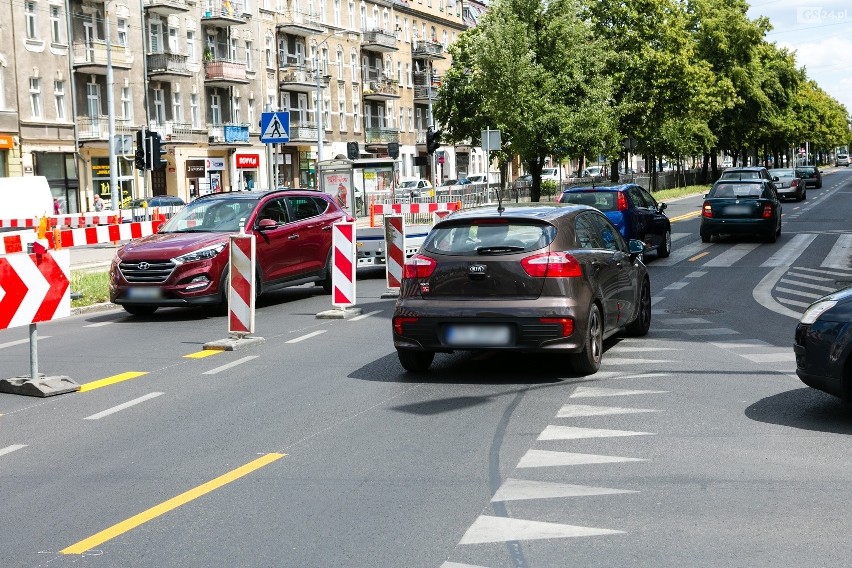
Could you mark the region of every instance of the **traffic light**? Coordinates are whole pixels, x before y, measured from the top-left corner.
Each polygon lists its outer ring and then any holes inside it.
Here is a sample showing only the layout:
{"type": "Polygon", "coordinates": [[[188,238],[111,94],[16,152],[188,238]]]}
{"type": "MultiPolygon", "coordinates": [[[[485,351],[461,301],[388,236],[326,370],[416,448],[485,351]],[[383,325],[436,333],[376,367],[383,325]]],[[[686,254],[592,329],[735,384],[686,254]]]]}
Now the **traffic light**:
{"type": "Polygon", "coordinates": [[[359,143],[356,141],[347,142],[347,155],[348,159],[353,160],[358,159],[360,154],[359,143]]]}
{"type": "Polygon", "coordinates": [[[389,142],[387,147],[388,149],[388,156],[393,159],[397,159],[399,156],[399,142],[389,142]]]}
{"type": "Polygon", "coordinates": [[[147,158],[147,165],[149,169],[156,170],[164,168],[168,163],[162,158],[167,152],[162,146],[162,140],[160,134],[156,132],[150,131],[147,134],[148,141],[149,139],[147,150],[149,150],[149,154],[147,158]]]}
{"type": "Polygon", "coordinates": [[[143,129],[136,132],[136,149],[134,155],[135,161],[135,165],[138,170],[142,170],[146,169],[146,163],[147,165],[145,146],[146,143],[145,130],[143,129]]]}
{"type": "Polygon", "coordinates": [[[431,126],[427,129],[426,136],[426,149],[428,154],[432,154],[440,147],[441,143],[441,138],[442,130],[434,130],[431,126]]]}

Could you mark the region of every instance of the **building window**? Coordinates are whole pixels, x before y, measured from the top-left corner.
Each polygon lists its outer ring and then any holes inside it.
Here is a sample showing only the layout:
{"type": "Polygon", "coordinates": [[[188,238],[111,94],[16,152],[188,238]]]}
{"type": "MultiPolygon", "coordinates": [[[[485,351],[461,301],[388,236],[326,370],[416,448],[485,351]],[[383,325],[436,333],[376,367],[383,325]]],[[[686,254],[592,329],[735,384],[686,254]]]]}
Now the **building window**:
{"type": "Polygon", "coordinates": [[[186,41],[187,57],[189,62],[193,63],[197,62],[196,48],[195,35],[195,31],[187,31],[186,37],[186,41]]]}
{"type": "Polygon", "coordinates": [[[266,37],[265,52],[265,63],[267,68],[273,68],[272,61],[272,39],[271,35],[266,37]]]}
{"type": "Polygon", "coordinates": [[[406,43],[410,42],[410,32],[409,21],[407,17],[404,20],[404,40],[406,43]]]}
{"type": "Polygon", "coordinates": [[[405,109],[401,107],[400,106],[399,113],[399,127],[400,131],[405,132],[405,109]]]}
{"type": "Polygon", "coordinates": [[[345,110],[345,99],[341,98],[338,101],[338,112],[339,128],[340,132],[346,132],[347,130],[345,110]]]}
{"type": "Polygon", "coordinates": [[[398,61],[397,64],[397,81],[400,86],[403,84],[402,64],[403,63],[398,61]]]}
{"type": "Polygon", "coordinates": [[[32,118],[42,118],[42,108],[41,87],[40,78],[30,77],[29,86],[31,107],[32,118]]]}
{"type": "Polygon", "coordinates": [[[448,47],[448,35],[446,30],[445,29],[442,33],[442,43],[445,49],[448,47]]]}
{"type": "Polygon", "coordinates": [[[57,44],[62,44],[63,42],[61,11],[59,6],[50,6],[51,39],[52,43],[57,44]]]}
{"type": "Polygon", "coordinates": [[[54,81],[54,89],[56,112],[56,117],[58,121],[66,121],[66,105],[65,96],[64,81],[54,81]]]}
{"type": "Polygon", "coordinates": [[[255,129],[257,122],[256,118],[256,114],[255,99],[249,99],[248,104],[248,115],[247,119],[248,123],[250,129],[255,129]]]}
{"type": "Polygon", "coordinates": [[[333,13],[334,23],[336,27],[341,27],[341,7],[340,0],[334,0],[333,7],[333,13]]]}
{"type": "Polygon", "coordinates": [[[5,89],[5,75],[6,71],[4,66],[0,65],[0,110],[4,110],[6,108],[5,89]]]}
{"type": "Polygon", "coordinates": [[[128,44],[128,23],[126,19],[122,18],[117,18],[117,38],[118,44],[126,48],[128,44]]]}
{"type": "Polygon", "coordinates": [[[338,80],[343,81],[344,79],[344,55],[342,46],[338,46],[337,53],[337,60],[336,64],[337,70],[337,76],[338,80]]]}
{"type": "Polygon", "coordinates": [[[245,62],[247,71],[253,71],[253,41],[245,41],[245,62]]]}
{"type": "Polygon", "coordinates": [[[412,108],[408,108],[408,113],[409,131],[413,132],[414,130],[414,121],[412,108]]]}
{"type": "Polygon", "coordinates": [[[25,19],[26,35],[27,39],[38,39],[37,20],[36,21],[37,6],[36,2],[30,1],[29,0],[24,3],[25,9],[25,19]]]}
{"type": "Polygon", "coordinates": [[[129,121],[133,120],[132,90],[130,86],[125,86],[121,88],[121,96],[122,114],[123,118],[129,121]]]}
{"type": "Polygon", "coordinates": [[[407,88],[411,88],[413,84],[412,81],[412,76],[411,65],[410,63],[406,63],[406,78],[407,88]]]}
{"type": "Polygon", "coordinates": [[[353,51],[350,55],[350,63],[351,77],[353,82],[358,82],[359,73],[358,66],[358,57],[357,53],[353,51]]]}
{"type": "Polygon", "coordinates": [[[153,112],[153,117],[156,123],[161,125],[165,123],[165,94],[163,88],[155,88],[153,91],[153,103],[154,107],[153,112]]]}
{"type": "Polygon", "coordinates": [[[353,128],[354,132],[359,133],[361,129],[360,126],[360,116],[359,109],[360,111],[360,106],[359,102],[357,98],[353,98],[353,128]]]}
{"type": "Polygon", "coordinates": [[[194,93],[190,95],[191,116],[191,120],[192,128],[200,128],[199,106],[198,101],[198,95],[194,93]]]}
{"type": "Polygon", "coordinates": [[[354,22],[355,14],[355,9],[354,0],[349,0],[348,7],[348,15],[349,29],[354,31],[355,27],[355,20],[354,22]]]}
{"type": "Polygon", "coordinates": [[[179,123],[183,123],[182,98],[180,92],[172,92],[172,117],[174,122],[179,123]]]}
{"type": "Polygon", "coordinates": [[[235,95],[232,99],[232,123],[237,125],[241,124],[241,104],[239,95],[235,95]]]}
{"type": "Polygon", "coordinates": [[[86,84],[87,90],[87,110],[88,116],[93,122],[98,120],[101,114],[100,95],[100,86],[95,82],[91,82],[86,84]]]}
{"type": "Polygon", "coordinates": [[[216,126],[221,125],[222,121],[221,112],[220,95],[216,94],[211,94],[210,99],[210,121],[212,125],[216,126]]]}

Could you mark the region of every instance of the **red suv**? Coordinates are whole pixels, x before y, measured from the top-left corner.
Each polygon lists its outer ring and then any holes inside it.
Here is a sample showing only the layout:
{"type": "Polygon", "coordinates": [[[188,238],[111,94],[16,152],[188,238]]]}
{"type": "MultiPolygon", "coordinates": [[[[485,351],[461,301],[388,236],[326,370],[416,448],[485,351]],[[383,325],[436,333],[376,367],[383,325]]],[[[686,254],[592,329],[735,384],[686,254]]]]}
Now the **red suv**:
{"type": "Polygon", "coordinates": [[[257,294],[289,286],[315,282],[331,293],[331,274],[332,224],[351,219],[328,194],[307,190],[268,191],[219,193],[201,197],[191,202],[161,227],[157,234],[130,242],[119,249],[110,269],[110,299],[132,315],[148,315],[165,306],[212,306],[220,309],[227,305],[229,235],[238,232],[241,226],[256,237],[256,278],[257,294]]]}

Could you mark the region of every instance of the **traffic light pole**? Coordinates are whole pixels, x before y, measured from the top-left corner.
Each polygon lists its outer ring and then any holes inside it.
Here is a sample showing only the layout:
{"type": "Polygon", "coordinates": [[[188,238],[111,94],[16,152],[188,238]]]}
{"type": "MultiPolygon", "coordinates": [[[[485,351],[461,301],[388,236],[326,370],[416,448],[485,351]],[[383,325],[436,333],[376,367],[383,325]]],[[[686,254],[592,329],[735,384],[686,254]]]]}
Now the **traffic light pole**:
{"type": "MultiPolygon", "coordinates": [[[[433,71],[431,58],[428,63],[427,87],[428,103],[428,122],[427,126],[434,130],[434,124],[432,102],[432,75],[433,71]]],[[[433,187],[437,187],[439,184],[437,179],[436,162],[436,157],[434,152],[429,153],[430,159],[430,173],[432,178],[431,180],[433,187]]],[[[429,150],[427,142],[427,153],[429,150]]]]}
{"type": "Polygon", "coordinates": [[[117,159],[115,146],[116,142],[115,121],[113,87],[114,80],[111,51],[109,0],[105,4],[105,16],[104,20],[107,66],[106,76],[107,98],[108,126],[108,138],[110,191],[111,209],[117,212],[120,208],[120,195],[117,178],[117,159]]]}

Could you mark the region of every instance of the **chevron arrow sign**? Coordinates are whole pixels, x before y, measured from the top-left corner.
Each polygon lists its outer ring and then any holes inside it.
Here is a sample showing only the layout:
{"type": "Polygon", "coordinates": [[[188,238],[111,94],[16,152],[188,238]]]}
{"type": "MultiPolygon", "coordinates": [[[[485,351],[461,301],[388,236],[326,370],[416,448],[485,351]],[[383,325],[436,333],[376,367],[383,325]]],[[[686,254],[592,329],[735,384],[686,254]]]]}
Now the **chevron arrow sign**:
{"type": "Polygon", "coordinates": [[[38,254],[19,253],[0,256],[0,329],[16,327],[70,316],[70,290],[69,286],[70,254],[68,250],[61,250],[38,254]]]}

